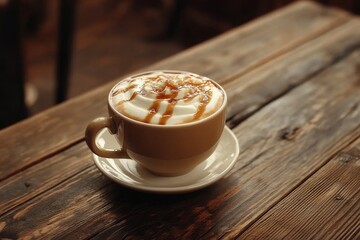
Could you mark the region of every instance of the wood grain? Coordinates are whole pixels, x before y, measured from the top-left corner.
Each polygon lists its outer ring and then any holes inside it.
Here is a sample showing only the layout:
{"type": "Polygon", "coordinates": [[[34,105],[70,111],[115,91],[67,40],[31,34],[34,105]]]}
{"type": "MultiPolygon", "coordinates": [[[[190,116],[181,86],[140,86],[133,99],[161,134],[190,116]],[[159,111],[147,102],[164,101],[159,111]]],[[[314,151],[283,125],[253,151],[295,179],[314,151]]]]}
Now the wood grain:
{"type": "Polygon", "coordinates": [[[360,31],[352,31],[360,27],[360,19],[354,19],[335,29],[277,58],[270,62],[259,67],[254,71],[236,78],[223,86],[227,93],[229,101],[228,104],[228,127],[234,127],[244,119],[271,101],[280,97],[296,87],[310,79],[310,77],[315,75],[332,65],[343,59],[347,54],[360,46],[360,31]]]}
{"type": "MultiPolygon", "coordinates": [[[[230,81],[236,76],[244,74],[267,62],[316,37],[347,21],[349,16],[340,11],[324,8],[314,3],[308,2],[300,2],[248,24],[223,35],[159,63],[149,67],[148,69],[179,69],[197,72],[213,78],[220,82],[230,81]],[[283,22],[283,18],[288,19],[283,22]]],[[[0,132],[0,153],[2,157],[0,161],[0,180],[7,178],[21,171],[27,167],[40,162],[53,154],[82,140],[85,128],[89,121],[96,117],[106,115],[106,94],[114,83],[113,82],[91,92],[76,98],[4,130],[0,132]],[[30,140],[32,147],[27,147],[30,140]]]]}
{"type": "Polygon", "coordinates": [[[289,239],[360,239],[360,138],[357,141],[340,152],[310,178],[275,206],[262,217],[242,235],[238,236],[241,239],[281,239],[285,237],[289,239]]]}
{"type": "Polygon", "coordinates": [[[28,168],[24,171],[14,177],[8,178],[1,182],[0,189],[0,214],[4,214],[13,208],[29,200],[46,191],[50,190],[54,187],[93,165],[93,163],[89,154],[88,148],[84,141],[62,152],[61,156],[55,156],[48,159],[42,163],[28,168]]]}
{"type": "MultiPolygon", "coordinates": [[[[360,84],[359,80],[360,50],[353,48],[340,57],[336,64],[332,65],[308,79],[305,83],[289,91],[248,118],[234,129],[241,148],[239,160],[229,174],[217,184],[203,190],[186,195],[162,196],[134,192],[111,183],[92,166],[71,177],[59,182],[49,191],[42,192],[0,216],[1,235],[5,237],[34,237],[67,239],[91,237],[97,239],[111,238],[116,239],[124,237],[139,239],[166,239],[172,236],[178,236],[183,239],[231,238],[238,236],[257,220],[329,161],[332,156],[360,136],[360,84]]],[[[64,151],[52,157],[63,162],[70,155],[64,151]]],[[[90,160],[90,156],[80,155],[76,161],[90,160]]],[[[84,146],[80,142],[71,151],[84,146]]],[[[46,168],[50,173],[57,170],[50,167],[46,168]]]]}
{"type": "Polygon", "coordinates": [[[312,79],[275,101],[268,105],[235,128],[243,152],[240,156],[241,161],[236,164],[230,176],[238,185],[238,190],[231,193],[233,201],[241,199],[236,209],[228,214],[226,221],[220,223],[208,233],[205,237],[217,236],[225,231],[224,239],[232,239],[241,235],[244,230],[275,205],[279,201],[325,164],[332,156],[359,136],[360,132],[360,116],[359,112],[360,100],[360,81],[359,77],[360,63],[360,48],[352,52],[349,57],[323,72],[317,75],[312,79]],[[254,201],[256,204],[247,204],[254,201]]]}

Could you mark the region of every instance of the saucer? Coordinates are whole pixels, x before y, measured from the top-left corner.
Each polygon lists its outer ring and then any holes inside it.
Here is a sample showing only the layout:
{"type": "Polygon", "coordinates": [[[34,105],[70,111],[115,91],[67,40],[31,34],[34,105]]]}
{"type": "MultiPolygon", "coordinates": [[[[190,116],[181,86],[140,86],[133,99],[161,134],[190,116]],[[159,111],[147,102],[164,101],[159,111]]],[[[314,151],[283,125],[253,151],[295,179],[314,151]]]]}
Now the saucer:
{"type": "MultiPolygon", "coordinates": [[[[218,181],[223,176],[232,168],[236,161],[239,154],[239,145],[237,139],[234,134],[229,128],[225,126],[224,130],[219,143],[214,153],[208,159],[201,163],[188,173],[180,176],[168,177],[155,175],[150,172],[135,162],[134,160],[122,158],[122,159],[105,158],[92,154],[96,165],[103,174],[118,183],[126,187],[141,191],[163,193],[181,193],[193,191],[203,188],[218,181]]],[[[98,135],[96,140],[98,145],[104,148],[111,149],[119,148],[117,141],[105,128],[98,135]]]]}

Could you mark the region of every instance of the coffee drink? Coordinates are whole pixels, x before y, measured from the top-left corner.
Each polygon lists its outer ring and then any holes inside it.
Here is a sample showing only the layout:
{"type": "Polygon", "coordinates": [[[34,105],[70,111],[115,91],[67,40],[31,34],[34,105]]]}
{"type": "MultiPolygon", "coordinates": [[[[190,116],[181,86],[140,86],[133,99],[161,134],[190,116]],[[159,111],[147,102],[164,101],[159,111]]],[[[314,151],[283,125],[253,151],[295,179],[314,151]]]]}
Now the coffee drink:
{"type": "Polygon", "coordinates": [[[90,122],[85,131],[85,140],[89,147],[96,155],[106,158],[130,158],[149,171],[158,175],[175,176],[185,174],[209,157],[215,150],[219,142],[225,126],[227,97],[224,89],[217,83],[207,78],[189,72],[165,70],[167,71],[155,71],[134,75],[124,79],[117,83],[109,93],[107,100],[108,110],[108,116],[96,118],[90,122]],[[102,147],[97,140],[97,135],[106,128],[109,130],[121,147],[114,149],[107,149],[102,147]]]}
{"type": "Polygon", "coordinates": [[[218,87],[208,78],[191,73],[183,72],[178,73],[163,71],[158,71],[130,77],[120,82],[112,89],[109,100],[113,107],[120,113],[132,119],[146,123],[164,125],[175,125],[197,121],[206,118],[218,110],[222,106],[224,99],[223,91],[218,87]]]}

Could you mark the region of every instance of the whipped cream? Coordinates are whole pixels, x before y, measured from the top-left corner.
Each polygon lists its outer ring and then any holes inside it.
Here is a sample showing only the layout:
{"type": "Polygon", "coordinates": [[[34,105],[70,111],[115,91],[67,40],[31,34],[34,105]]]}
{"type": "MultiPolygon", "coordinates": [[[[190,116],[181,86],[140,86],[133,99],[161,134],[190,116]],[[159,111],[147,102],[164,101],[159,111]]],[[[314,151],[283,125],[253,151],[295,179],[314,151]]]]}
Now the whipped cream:
{"type": "Polygon", "coordinates": [[[208,78],[191,73],[181,72],[152,72],[128,78],[118,83],[111,91],[111,105],[119,112],[130,118],[147,123],[166,125],[173,125],[192,122],[202,119],[214,113],[221,107],[224,100],[223,92],[208,78]]]}

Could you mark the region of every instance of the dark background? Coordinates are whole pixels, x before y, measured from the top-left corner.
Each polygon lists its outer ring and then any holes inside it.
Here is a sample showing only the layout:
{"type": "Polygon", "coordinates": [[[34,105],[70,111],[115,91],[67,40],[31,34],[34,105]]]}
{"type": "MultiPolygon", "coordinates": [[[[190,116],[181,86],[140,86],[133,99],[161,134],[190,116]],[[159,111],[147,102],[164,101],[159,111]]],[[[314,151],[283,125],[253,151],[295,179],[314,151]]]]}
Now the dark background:
{"type": "MultiPolygon", "coordinates": [[[[172,55],[184,49],[288,4],[295,1],[284,0],[145,0],[77,0],[75,11],[73,45],[73,49],[71,57],[68,93],[69,98],[73,97],[130,72],[172,55]]],[[[17,78],[21,78],[24,83],[29,115],[38,113],[49,107],[54,105],[55,73],[57,46],[57,36],[59,0],[0,0],[0,26],[1,40],[0,63],[1,91],[11,93],[15,91],[21,91],[21,87],[15,85],[12,91],[6,82],[9,74],[2,74],[4,62],[7,70],[9,66],[17,66],[15,70],[17,78]],[[6,13],[6,7],[15,1],[19,4],[20,19],[8,21],[9,17],[6,13]],[[10,26],[20,25],[20,33],[14,32],[10,26]],[[22,62],[16,60],[16,55],[21,55],[22,62]],[[13,40],[18,38],[19,44],[13,40]]],[[[360,0],[322,0],[317,2],[327,5],[337,7],[356,14],[360,14],[360,0]]],[[[2,118],[7,115],[5,110],[0,116],[2,118]]]]}

